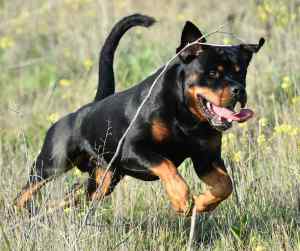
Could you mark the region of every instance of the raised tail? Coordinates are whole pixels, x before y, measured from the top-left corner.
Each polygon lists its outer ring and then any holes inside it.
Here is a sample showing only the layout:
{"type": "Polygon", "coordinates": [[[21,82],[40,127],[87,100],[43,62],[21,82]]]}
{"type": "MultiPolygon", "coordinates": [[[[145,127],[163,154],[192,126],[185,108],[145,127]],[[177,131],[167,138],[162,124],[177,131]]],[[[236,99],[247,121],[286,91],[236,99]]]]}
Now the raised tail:
{"type": "Polygon", "coordinates": [[[97,92],[94,100],[97,101],[101,100],[109,95],[114,94],[115,90],[115,84],[113,66],[114,54],[118,45],[120,40],[127,30],[129,30],[131,27],[138,26],[150,27],[155,21],[155,19],[151,17],[144,15],[139,14],[135,14],[126,17],[120,20],[113,28],[111,32],[105,41],[100,53],[99,66],[99,72],[97,92]]]}

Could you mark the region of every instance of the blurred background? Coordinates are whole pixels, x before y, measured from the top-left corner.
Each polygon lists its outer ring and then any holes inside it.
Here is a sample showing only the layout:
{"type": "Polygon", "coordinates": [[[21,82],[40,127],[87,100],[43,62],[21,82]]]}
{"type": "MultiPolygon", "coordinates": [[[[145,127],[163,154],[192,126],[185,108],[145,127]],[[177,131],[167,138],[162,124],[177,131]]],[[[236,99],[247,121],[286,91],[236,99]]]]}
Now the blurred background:
{"type": "MultiPolygon", "coordinates": [[[[93,100],[97,85],[98,57],[101,46],[116,21],[129,14],[142,13],[155,17],[158,22],[150,29],[136,28],[127,33],[121,42],[116,55],[115,65],[118,92],[136,84],[172,57],[179,43],[182,28],[187,20],[194,22],[204,33],[212,31],[224,23],[223,31],[233,33],[234,37],[223,33],[210,36],[207,41],[225,44],[241,43],[238,38],[250,43],[257,43],[260,37],[266,37],[266,44],[252,60],[247,76],[248,106],[256,111],[256,116],[248,123],[234,126],[223,138],[223,155],[235,185],[235,193],[212,214],[202,216],[198,219],[197,238],[194,243],[196,249],[215,250],[300,250],[300,184],[300,66],[299,62],[300,24],[300,1],[296,0],[198,1],[170,0],[163,1],[111,0],[53,0],[49,1],[33,0],[0,0],[0,202],[0,246],[9,250],[46,249],[61,250],[91,250],[99,246],[104,250],[182,250],[186,248],[189,229],[189,220],[178,217],[172,212],[159,182],[145,183],[129,178],[124,180],[111,197],[105,201],[91,217],[92,224],[85,226],[81,238],[76,235],[80,228],[80,223],[88,207],[55,212],[50,219],[43,217],[28,223],[26,212],[17,212],[12,205],[13,198],[24,184],[31,164],[40,149],[47,128],[62,116],[93,100]]],[[[84,177],[75,169],[65,176],[46,187],[41,206],[50,198],[63,196],[63,192],[84,177]]],[[[194,193],[201,193],[202,186],[187,160],[180,168],[194,193]]]]}

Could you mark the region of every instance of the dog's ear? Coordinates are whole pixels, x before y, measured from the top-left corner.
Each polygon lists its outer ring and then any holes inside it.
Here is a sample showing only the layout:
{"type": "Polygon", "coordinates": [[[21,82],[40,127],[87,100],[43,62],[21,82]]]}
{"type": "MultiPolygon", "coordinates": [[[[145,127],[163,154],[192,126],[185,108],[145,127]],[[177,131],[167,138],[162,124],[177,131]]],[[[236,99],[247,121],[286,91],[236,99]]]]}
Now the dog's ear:
{"type": "Polygon", "coordinates": [[[241,48],[246,51],[253,53],[257,53],[264,44],[265,43],[265,39],[264,38],[260,38],[260,39],[258,43],[259,44],[241,44],[241,48]]]}
{"type": "Polygon", "coordinates": [[[257,53],[261,48],[264,44],[265,43],[265,39],[264,38],[260,38],[258,44],[241,44],[241,50],[244,57],[247,62],[249,63],[252,57],[253,53],[257,53]]]}
{"type": "Polygon", "coordinates": [[[198,39],[200,39],[199,43],[200,42],[205,44],[206,40],[203,36],[201,32],[192,22],[188,21],[187,21],[183,29],[181,37],[181,43],[179,47],[177,49],[177,53],[189,43],[191,43],[198,39]]]}
{"type": "MultiPolygon", "coordinates": [[[[176,53],[180,52],[184,47],[193,42],[199,39],[199,42],[204,43],[206,42],[206,40],[203,36],[201,32],[192,22],[188,21],[187,21],[183,29],[181,37],[181,41],[180,46],[176,49],[176,53]]],[[[181,52],[179,56],[184,62],[188,60],[188,58],[190,58],[194,56],[197,56],[197,52],[200,51],[202,46],[200,44],[196,44],[186,48],[185,50],[181,52]]]]}

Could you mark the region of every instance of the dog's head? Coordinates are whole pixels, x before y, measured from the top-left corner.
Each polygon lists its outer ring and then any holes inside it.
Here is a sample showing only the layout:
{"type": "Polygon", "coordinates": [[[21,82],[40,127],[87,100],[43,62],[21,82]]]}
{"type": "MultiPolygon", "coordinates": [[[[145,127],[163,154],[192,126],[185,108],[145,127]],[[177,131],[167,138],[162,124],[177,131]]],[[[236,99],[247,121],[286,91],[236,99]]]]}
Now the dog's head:
{"type": "Polygon", "coordinates": [[[205,44],[196,44],[186,47],[188,44],[197,40],[202,43],[207,43],[205,38],[199,39],[204,36],[197,27],[190,22],[186,22],[181,38],[181,45],[176,49],[183,66],[180,75],[180,79],[183,89],[185,102],[191,112],[201,121],[208,121],[216,130],[223,131],[231,127],[233,121],[244,122],[253,116],[253,112],[249,109],[244,108],[247,102],[246,85],[246,77],[247,69],[253,54],[259,51],[264,43],[264,38],[260,39],[258,44],[244,44],[229,46],[220,46],[205,44]],[[234,111],[237,103],[240,103],[242,108],[240,111],[234,111]]]}

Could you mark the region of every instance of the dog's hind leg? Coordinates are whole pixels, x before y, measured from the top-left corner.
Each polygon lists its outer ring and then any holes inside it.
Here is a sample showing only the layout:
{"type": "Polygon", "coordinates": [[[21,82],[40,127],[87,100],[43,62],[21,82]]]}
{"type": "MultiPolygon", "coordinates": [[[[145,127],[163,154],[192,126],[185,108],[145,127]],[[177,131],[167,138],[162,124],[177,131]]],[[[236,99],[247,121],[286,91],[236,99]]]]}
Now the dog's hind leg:
{"type": "Polygon", "coordinates": [[[109,170],[107,171],[100,167],[96,167],[90,174],[90,176],[86,182],[82,184],[76,184],[70,192],[66,195],[62,201],[57,202],[49,204],[46,206],[48,209],[52,209],[67,208],[73,206],[77,206],[79,203],[81,198],[84,190],[86,193],[86,199],[89,201],[100,200],[111,193],[115,187],[122,178],[124,176],[115,174],[114,172],[109,170]]]}
{"type": "Polygon", "coordinates": [[[88,181],[87,192],[87,196],[89,200],[97,200],[101,199],[105,196],[109,195],[113,190],[115,187],[123,177],[124,176],[120,174],[115,170],[107,170],[101,167],[96,167],[90,174],[89,180],[88,181]]]}
{"type": "Polygon", "coordinates": [[[37,159],[33,166],[32,166],[29,178],[26,185],[24,186],[22,190],[17,196],[15,200],[15,205],[20,208],[22,208],[26,207],[29,209],[28,207],[30,203],[29,203],[37,192],[41,189],[44,185],[55,177],[54,173],[49,172],[49,168],[50,170],[52,168],[48,165],[51,165],[53,161],[43,161],[41,155],[37,158],[37,159]]]}
{"type": "Polygon", "coordinates": [[[89,157],[88,163],[84,162],[81,165],[83,166],[83,170],[89,170],[89,177],[87,185],[87,200],[96,200],[101,199],[105,196],[109,195],[113,190],[114,188],[124,176],[116,169],[112,170],[106,170],[107,162],[103,158],[98,155],[87,141],[84,141],[81,146],[81,150],[85,152],[89,157]]]}
{"type": "Polygon", "coordinates": [[[68,170],[72,167],[72,163],[68,156],[67,144],[69,137],[56,137],[55,132],[53,133],[54,129],[53,128],[48,131],[44,144],[40,153],[31,168],[29,178],[26,184],[18,195],[15,200],[15,206],[22,208],[27,207],[30,211],[33,204],[31,203],[34,196],[45,184],[54,178],[68,170]]]}
{"type": "Polygon", "coordinates": [[[79,205],[83,193],[86,192],[86,199],[89,201],[100,200],[111,193],[118,182],[120,181],[121,177],[116,177],[112,171],[107,171],[97,166],[90,174],[90,176],[86,182],[79,184],[74,185],[70,192],[69,191],[61,201],[49,203],[46,207],[50,209],[69,208],[70,207],[79,205]]]}
{"type": "Polygon", "coordinates": [[[54,209],[54,210],[62,208],[68,208],[72,206],[76,206],[79,204],[82,193],[86,187],[86,181],[85,183],[81,183],[75,184],[71,190],[71,191],[68,192],[63,199],[63,200],[56,202],[52,202],[46,205],[46,208],[49,209],[54,209]]]}

